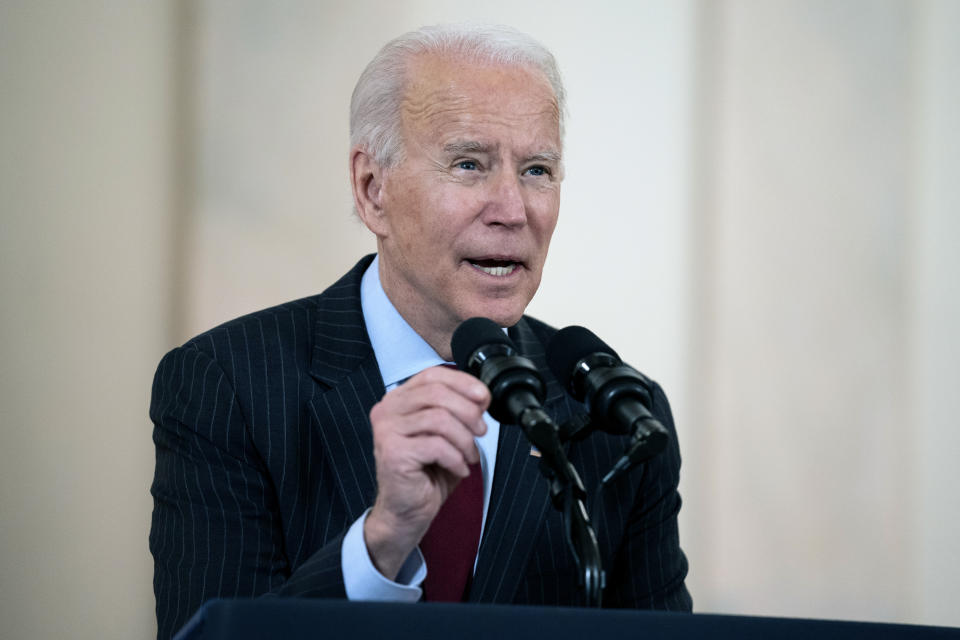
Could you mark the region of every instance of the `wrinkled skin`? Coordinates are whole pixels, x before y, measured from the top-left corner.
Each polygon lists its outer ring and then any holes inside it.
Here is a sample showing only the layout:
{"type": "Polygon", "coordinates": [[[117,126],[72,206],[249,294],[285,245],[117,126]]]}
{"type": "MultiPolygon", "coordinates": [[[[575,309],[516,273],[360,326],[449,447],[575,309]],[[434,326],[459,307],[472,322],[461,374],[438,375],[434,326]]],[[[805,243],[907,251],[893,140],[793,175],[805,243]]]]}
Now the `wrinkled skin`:
{"type": "MultiPolygon", "coordinates": [[[[402,110],[403,158],[388,168],[380,167],[362,147],[351,151],[351,176],[357,212],[377,238],[381,280],[385,293],[407,322],[446,360],[451,360],[450,339],[458,324],[471,317],[485,316],[506,327],[517,323],[538,288],[551,237],[557,220],[563,174],[558,105],[547,80],[538,72],[521,67],[481,66],[446,56],[424,55],[410,61],[402,110]]],[[[371,411],[379,492],[363,531],[373,563],[387,577],[393,580],[406,557],[418,544],[449,493],[468,472],[467,465],[479,460],[473,437],[486,431],[481,417],[490,401],[486,387],[463,372],[436,367],[420,373],[387,394],[371,411]]]]}

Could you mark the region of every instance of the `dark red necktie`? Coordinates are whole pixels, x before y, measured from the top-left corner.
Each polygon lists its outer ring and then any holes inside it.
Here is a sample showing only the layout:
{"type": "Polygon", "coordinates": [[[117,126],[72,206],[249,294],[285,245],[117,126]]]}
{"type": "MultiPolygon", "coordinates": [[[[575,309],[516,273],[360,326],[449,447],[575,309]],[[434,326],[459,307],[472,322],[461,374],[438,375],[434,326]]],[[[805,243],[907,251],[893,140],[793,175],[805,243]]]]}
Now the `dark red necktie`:
{"type": "MultiPolygon", "coordinates": [[[[466,601],[480,538],[483,511],[483,479],[480,463],[469,465],[470,475],[461,481],[443,504],[420,543],[420,548],[427,564],[427,576],[423,585],[425,601],[450,602],[466,601]]],[[[452,363],[440,366],[456,368],[452,363]]]]}
{"type": "Polygon", "coordinates": [[[425,600],[451,602],[466,601],[480,538],[483,503],[483,482],[480,463],[470,465],[470,476],[461,480],[442,506],[420,544],[427,566],[427,576],[423,585],[425,600]]]}

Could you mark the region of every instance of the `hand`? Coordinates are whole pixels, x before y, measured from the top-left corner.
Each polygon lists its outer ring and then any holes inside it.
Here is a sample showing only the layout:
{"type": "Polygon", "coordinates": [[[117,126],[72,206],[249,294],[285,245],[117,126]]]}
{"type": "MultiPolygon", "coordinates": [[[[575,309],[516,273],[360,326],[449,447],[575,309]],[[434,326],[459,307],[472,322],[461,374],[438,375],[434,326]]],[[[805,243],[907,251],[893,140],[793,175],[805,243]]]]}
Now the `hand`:
{"type": "Polygon", "coordinates": [[[486,425],[482,417],[490,402],[490,394],[485,385],[469,374],[447,367],[432,367],[421,372],[388,393],[369,413],[373,431],[378,494],[364,525],[364,538],[373,563],[384,576],[393,580],[407,557],[423,537],[443,503],[462,478],[469,476],[468,465],[480,461],[474,438],[485,433],[486,425]]]}

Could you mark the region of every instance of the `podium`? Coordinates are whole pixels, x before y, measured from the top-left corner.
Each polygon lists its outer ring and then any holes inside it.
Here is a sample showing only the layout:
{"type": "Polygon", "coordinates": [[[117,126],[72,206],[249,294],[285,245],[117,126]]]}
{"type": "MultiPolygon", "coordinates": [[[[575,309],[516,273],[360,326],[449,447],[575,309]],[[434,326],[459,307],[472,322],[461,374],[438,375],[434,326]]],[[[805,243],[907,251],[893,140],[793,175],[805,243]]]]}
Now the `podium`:
{"type": "Polygon", "coordinates": [[[846,640],[902,639],[919,640],[946,638],[960,640],[960,629],[914,625],[649,611],[494,605],[428,603],[406,604],[287,598],[264,598],[241,600],[211,600],[203,606],[175,637],[179,640],[248,640],[274,638],[290,640],[335,638],[401,640],[447,640],[547,638],[551,640],[600,640],[608,638],[668,639],[705,638],[804,640],[819,638],[846,640]]]}

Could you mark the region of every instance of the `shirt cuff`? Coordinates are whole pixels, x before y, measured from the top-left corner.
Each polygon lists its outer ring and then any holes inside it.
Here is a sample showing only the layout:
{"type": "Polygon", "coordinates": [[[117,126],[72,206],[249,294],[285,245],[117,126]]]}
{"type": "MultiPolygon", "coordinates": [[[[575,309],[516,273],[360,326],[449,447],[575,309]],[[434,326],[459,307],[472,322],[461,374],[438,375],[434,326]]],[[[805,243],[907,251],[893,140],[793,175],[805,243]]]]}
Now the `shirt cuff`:
{"type": "Polygon", "coordinates": [[[422,593],[420,586],[426,576],[426,566],[425,561],[418,547],[413,550],[405,561],[399,572],[395,581],[389,580],[378,571],[370,558],[363,535],[364,524],[370,510],[368,509],[350,528],[343,539],[341,555],[341,565],[347,599],[352,600],[415,602],[421,599],[422,593]]]}

